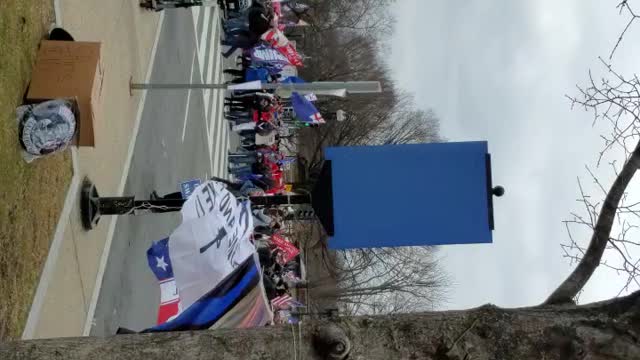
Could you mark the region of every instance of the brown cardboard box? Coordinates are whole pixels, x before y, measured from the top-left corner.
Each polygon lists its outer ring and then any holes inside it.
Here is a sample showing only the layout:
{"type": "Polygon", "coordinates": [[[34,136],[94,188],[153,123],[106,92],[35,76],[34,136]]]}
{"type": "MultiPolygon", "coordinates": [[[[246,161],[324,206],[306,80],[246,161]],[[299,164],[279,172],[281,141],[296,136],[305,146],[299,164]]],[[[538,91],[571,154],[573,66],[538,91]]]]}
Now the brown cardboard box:
{"type": "Polygon", "coordinates": [[[94,147],[94,122],[99,121],[98,117],[100,113],[103,70],[100,59],[101,43],[93,42],[45,41],[41,42],[27,95],[27,101],[36,101],[48,99],[67,98],[77,98],[79,117],[77,121],[78,130],[77,145],[94,147]]]}

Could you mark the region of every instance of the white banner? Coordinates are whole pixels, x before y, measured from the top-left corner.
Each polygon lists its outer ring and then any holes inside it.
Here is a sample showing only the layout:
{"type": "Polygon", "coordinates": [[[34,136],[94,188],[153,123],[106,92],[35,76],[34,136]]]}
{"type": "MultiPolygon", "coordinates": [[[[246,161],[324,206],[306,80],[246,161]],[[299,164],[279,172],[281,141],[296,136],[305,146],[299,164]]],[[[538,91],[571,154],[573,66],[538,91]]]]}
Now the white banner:
{"type": "Polygon", "coordinates": [[[240,202],[219,182],[207,181],[196,188],[192,195],[185,203],[182,209],[183,222],[171,235],[168,243],[175,278],[182,307],[187,308],[214,287],[255,252],[255,246],[249,241],[253,228],[253,221],[249,202],[240,202]]]}
{"type": "Polygon", "coordinates": [[[312,102],[317,101],[317,96],[313,93],[307,93],[309,94],[305,94],[304,96],[308,101],[312,102]]]}
{"type": "MultiPolygon", "coordinates": [[[[294,90],[301,94],[308,94],[312,93],[316,95],[321,95],[341,97],[346,97],[347,93],[346,89],[322,90],[314,89],[316,90],[294,90]]],[[[276,94],[281,97],[290,98],[293,91],[286,88],[281,87],[276,90],[276,94]]]]}
{"type": "Polygon", "coordinates": [[[254,80],[256,81],[245,82],[237,84],[231,84],[227,86],[228,91],[229,90],[259,90],[262,88],[261,81],[259,80],[254,80]]]}

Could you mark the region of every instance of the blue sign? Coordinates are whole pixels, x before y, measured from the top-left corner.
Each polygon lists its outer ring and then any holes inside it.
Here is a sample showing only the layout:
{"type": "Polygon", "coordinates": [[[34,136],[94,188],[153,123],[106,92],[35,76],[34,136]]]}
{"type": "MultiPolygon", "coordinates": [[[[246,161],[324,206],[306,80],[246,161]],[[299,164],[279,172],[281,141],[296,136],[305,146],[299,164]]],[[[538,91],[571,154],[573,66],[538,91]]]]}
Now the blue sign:
{"type": "Polygon", "coordinates": [[[196,188],[201,184],[201,180],[199,179],[193,179],[181,183],[180,186],[180,190],[182,194],[183,199],[188,199],[196,188]]]}
{"type": "Polygon", "coordinates": [[[493,226],[490,163],[487,142],[445,143],[372,146],[336,147],[325,149],[325,158],[331,162],[333,233],[329,241],[329,247],[335,249],[381,247],[484,243],[491,243],[493,226]]]}

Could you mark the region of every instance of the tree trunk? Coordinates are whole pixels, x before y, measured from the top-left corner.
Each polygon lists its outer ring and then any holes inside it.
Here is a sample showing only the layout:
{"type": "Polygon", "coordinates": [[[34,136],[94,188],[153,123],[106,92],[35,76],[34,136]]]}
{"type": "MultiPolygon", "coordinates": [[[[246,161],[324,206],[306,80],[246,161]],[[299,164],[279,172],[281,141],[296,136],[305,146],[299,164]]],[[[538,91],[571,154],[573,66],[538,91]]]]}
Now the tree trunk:
{"type": "Polygon", "coordinates": [[[607,245],[611,236],[611,232],[621,200],[626,194],[627,188],[634,175],[640,166],[640,140],[636,145],[634,150],[616,178],[605,198],[598,216],[589,245],[578,265],[567,278],[549,297],[545,302],[547,304],[555,304],[572,302],[574,298],[585,285],[600,264],[607,245]]]}
{"type": "Polygon", "coordinates": [[[0,360],[22,359],[99,359],[103,360],[118,359],[199,359],[233,360],[264,359],[282,360],[297,359],[343,359],[346,352],[349,359],[366,360],[390,359],[475,360],[542,359],[552,360],[591,359],[640,360],[640,291],[626,297],[583,306],[555,305],[515,309],[503,309],[488,305],[465,311],[434,312],[387,316],[341,318],[333,322],[314,320],[304,322],[301,340],[296,329],[286,326],[244,330],[225,330],[135,335],[121,335],[108,338],[72,338],[10,342],[0,344],[0,360]]]}

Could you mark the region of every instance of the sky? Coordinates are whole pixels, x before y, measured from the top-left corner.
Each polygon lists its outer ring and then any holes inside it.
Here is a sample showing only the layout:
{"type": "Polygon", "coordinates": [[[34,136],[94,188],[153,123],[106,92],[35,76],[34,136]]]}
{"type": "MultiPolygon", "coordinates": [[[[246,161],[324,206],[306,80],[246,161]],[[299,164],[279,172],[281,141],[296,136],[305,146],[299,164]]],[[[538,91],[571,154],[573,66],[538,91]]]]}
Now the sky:
{"type": "MultiPolygon", "coordinates": [[[[569,241],[563,221],[570,217],[569,212],[579,210],[577,177],[591,187],[585,165],[596,167],[598,151],[603,147],[599,135],[606,132],[606,126],[594,124],[592,115],[582,110],[573,110],[565,94],[577,95],[576,84],[586,84],[589,68],[596,75],[605,74],[597,56],[607,58],[629,17],[618,15],[615,1],[589,0],[531,0],[527,1],[497,0],[398,0],[393,10],[397,23],[386,57],[398,86],[414,94],[417,107],[434,110],[441,121],[442,135],[450,141],[487,140],[492,157],[493,183],[504,186],[507,194],[494,202],[496,225],[493,244],[449,246],[441,248],[442,264],[453,281],[447,303],[440,307],[447,309],[469,308],[488,303],[510,307],[534,305],[543,301],[569,273],[572,267],[562,255],[560,244],[569,241]]],[[[640,28],[640,23],[628,32],[611,64],[623,74],[633,74],[640,66],[640,28]]],[[[623,279],[610,271],[599,269],[580,297],[581,303],[615,297],[623,279]]],[[[613,179],[611,171],[603,168],[596,170],[607,188],[613,179]]],[[[636,186],[640,181],[635,178],[631,186],[636,186]]],[[[579,234],[587,241],[589,235],[579,234]]]]}

